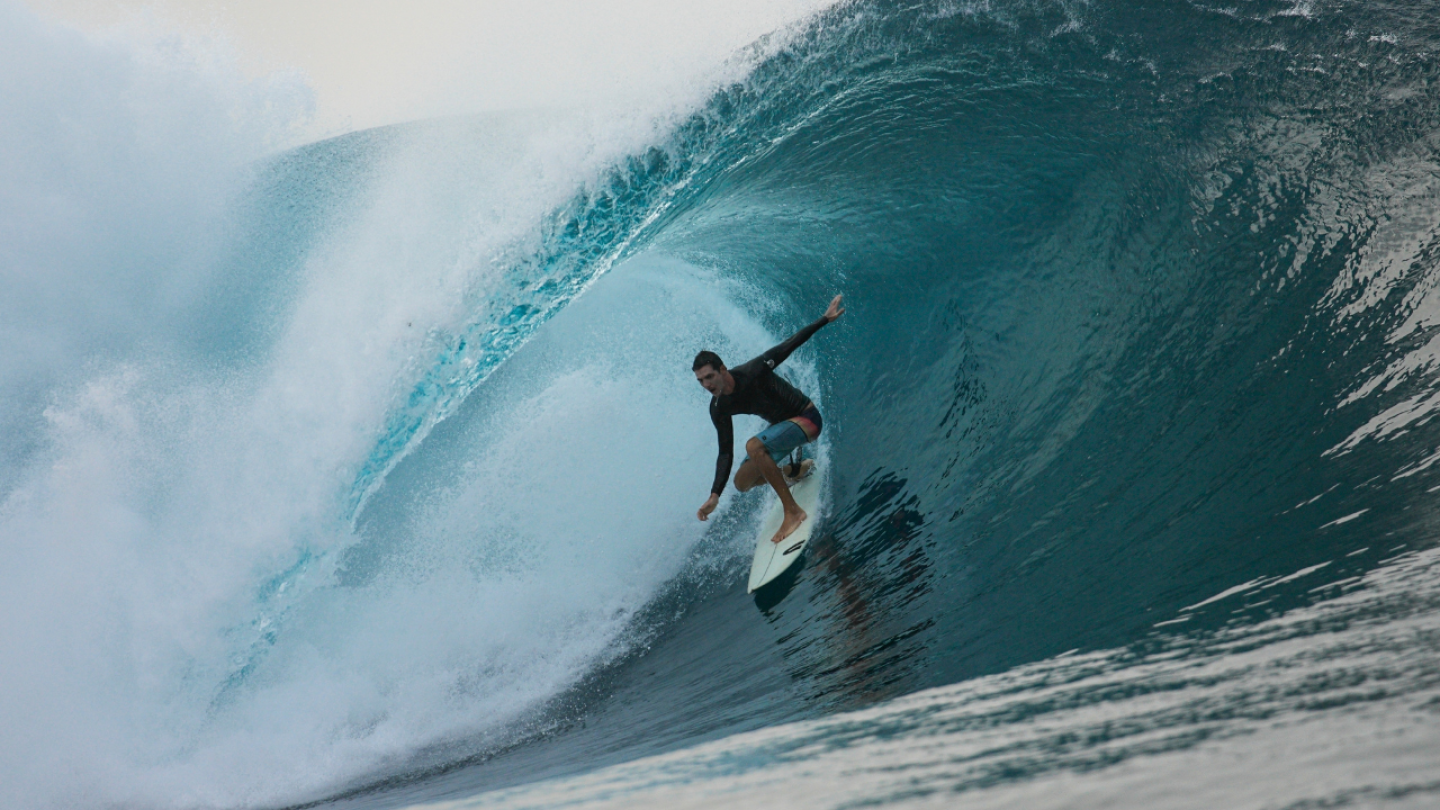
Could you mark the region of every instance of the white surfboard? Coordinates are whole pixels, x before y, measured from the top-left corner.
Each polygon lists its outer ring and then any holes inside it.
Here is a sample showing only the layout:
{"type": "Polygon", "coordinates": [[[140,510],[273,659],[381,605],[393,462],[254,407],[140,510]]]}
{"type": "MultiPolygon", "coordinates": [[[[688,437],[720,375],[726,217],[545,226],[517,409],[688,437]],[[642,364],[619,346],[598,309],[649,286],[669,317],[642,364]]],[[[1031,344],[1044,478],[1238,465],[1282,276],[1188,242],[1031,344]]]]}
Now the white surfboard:
{"type": "Polygon", "coordinates": [[[779,543],[773,543],[771,539],[779,528],[783,518],[783,509],[777,497],[771,492],[772,503],[771,508],[759,531],[747,592],[753,592],[777,577],[792,565],[801,555],[811,536],[819,512],[820,476],[816,470],[809,475],[791,485],[790,490],[797,503],[807,514],[807,519],[791,534],[779,543]]]}

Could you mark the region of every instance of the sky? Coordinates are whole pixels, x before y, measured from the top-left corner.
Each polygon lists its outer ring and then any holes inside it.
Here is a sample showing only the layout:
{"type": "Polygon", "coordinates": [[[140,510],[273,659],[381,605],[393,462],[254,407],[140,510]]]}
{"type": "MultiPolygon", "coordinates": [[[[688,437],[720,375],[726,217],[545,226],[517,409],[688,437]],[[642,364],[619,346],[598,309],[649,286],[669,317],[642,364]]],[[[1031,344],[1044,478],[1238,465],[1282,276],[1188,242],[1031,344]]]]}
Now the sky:
{"type": "Polygon", "coordinates": [[[297,70],[312,88],[316,104],[313,132],[321,135],[440,115],[586,103],[656,92],[704,72],[761,35],[830,4],[834,0],[409,0],[404,2],[373,0],[22,0],[43,17],[97,33],[140,20],[228,45],[245,74],[255,77],[297,70]]]}

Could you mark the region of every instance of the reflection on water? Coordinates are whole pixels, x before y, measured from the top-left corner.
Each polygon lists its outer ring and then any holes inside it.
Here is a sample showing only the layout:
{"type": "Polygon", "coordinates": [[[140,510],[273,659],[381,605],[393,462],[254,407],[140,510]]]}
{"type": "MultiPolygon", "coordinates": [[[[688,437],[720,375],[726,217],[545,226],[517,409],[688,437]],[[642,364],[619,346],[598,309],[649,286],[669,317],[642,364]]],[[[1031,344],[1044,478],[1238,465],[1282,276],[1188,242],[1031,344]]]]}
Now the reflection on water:
{"type": "Polygon", "coordinates": [[[766,729],[576,777],[480,795],[445,808],[656,808],[763,805],[796,808],[858,807],[874,803],[900,807],[1153,808],[1435,807],[1440,799],[1440,557],[1440,549],[1405,553],[1349,585],[1344,595],[1273,619],[1190,635],[1155,635],[1144,645],[1084,654],[1064,655],[986,678],[916,693],[861,710],[766,729]]]}

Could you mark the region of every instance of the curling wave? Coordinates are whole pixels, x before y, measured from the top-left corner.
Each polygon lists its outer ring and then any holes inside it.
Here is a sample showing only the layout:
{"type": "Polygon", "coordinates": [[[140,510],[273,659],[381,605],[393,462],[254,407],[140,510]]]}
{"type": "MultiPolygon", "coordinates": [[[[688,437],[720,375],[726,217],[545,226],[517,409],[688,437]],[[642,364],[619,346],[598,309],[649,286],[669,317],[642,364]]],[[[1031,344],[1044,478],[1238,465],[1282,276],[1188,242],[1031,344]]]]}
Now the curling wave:
{"type": "Polygon", "coordinates": [[[854,2],[760,44],[704,103],[644,121],[552,113],[426,123],[346,135],[262,162],[228,219],[215,280],[187,316],[206,327],[157,364],[130,356],[86,376],[29,416],[48,448],[8,451],[4,538],[29,550],[18,571],[55,570],[46,549],[89,536],[92,561],[65,570],[62,600],[26,588],[9,609],[43,633],[84,641],[90,674],[50,689],[29,669],[29,696],[93,687],[128,700],[133,712],[93,707],[75,723],[104,727],[84,790],[112,801],[188,805],[275,804],[335,796],[364,807],[526,783],[1052,661],[1077,651],[1114,661],[1323,603],[1407,551],[1427,548],[1436,457],[1436,222],[1440,215],[1433,11],[1263,2],[1223,11],[1200,4],[854,2]],[[850,311],[790,361],[825,413],[826,510],[806,561],[780,587],[746,600],[742,576],[762,497],[731,495],[709,526],[693,521],[712,469],[713,436],[687,362],[700,347],[742,360],[815,316],[838,290],[850,311]],[[83,492],[94,521],[62,520],[83,492]],[[139,738],[141,754],[122,756],[105,741],[139,738]]]}

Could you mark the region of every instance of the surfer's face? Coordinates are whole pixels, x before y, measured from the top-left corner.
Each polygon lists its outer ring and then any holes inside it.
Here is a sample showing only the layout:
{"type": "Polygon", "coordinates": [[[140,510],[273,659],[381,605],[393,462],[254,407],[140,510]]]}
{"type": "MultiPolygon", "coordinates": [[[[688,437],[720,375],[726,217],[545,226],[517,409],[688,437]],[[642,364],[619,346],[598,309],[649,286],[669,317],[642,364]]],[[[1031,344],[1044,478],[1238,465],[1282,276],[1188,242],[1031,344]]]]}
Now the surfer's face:
{"type": "Polygon", "coordinates": [[[717,395],[723,392],[724,381],[722,373],[712,366],[708,365],[694,371],[696,378],[702,386],[713,395],[717,395]]]}

